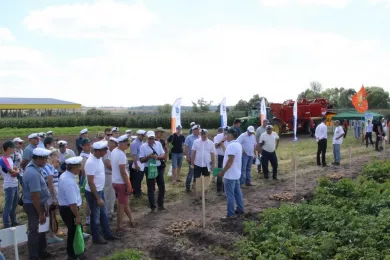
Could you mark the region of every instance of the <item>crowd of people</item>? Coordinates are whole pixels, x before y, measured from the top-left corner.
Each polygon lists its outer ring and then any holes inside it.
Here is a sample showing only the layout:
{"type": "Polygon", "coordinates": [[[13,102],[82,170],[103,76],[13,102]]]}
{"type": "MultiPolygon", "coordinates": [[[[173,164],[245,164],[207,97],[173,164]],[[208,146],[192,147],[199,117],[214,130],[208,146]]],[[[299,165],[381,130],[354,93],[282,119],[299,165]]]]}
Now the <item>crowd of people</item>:
{"type": "Polygon", "coordinates": [[[208,130],[193,122],[190,126],[190,133],[185,137],[181,126],[177,126],[176,132],[164,138],[165,129],[159,127],[152,131],[138,130],[133,137],[131,129],[120,135],[119,127],[107,128],[93,140],[89,139],[88,129],[81,130],[73,151],[68,145],[68,141],[55,139],[53,131],[45,133],[34,133],[29,135],[27,144],[19,137],[3,142],[3,154],[0,158],[0,170],[4,180],[3,184],[5,197],[3,216],[4,229],[19,225],[16,213],[17,205],[21,205],[27,215],[28,225],[28,253],[31,260],[53,257],[47,250],[47,244],[62,242],[57,220],[58,213],[67,228],[67,251],[68,259],[82,259],[84,255],[76,255],[72,247],[77,225],[89,225],[91,235],[84,233],[84,238],[92,237],[93,244],[106,244],[110,241],[117,240],[125,227],[123,220],[126,215],[129,220],[128,225],[131,229],[137,227],[129,203],[130,194],[137,198],[144,195],[142,188],[143,179],[146,179],[147,193],[151,213],[167,211],[164,205],[166,164],[171,159],[171,180],[173,185],[183,182],[181,171],[184,159],[188,162],[189,168],[185,181],[186,192],[194,192],[194,203],[199,203],[202,197],[202,187],[200,179],[204,175],[204,186],[207,192],[211,183],[215,182],[218,196],[225,194],[227,201],[226,219],[245,213],[241,185],[253,186],[251,179],[251,167],[258,160],[258,170],[263,171],[265,180],[269,178],[268,164],[271,163],[273,170],[272,179],[277,180],[277,163],[276,151],[280,138],[266,120],[257,130],[250,125],[245,132],[241,133],[239,120],[235,120],[233,127],[220,128],[213,141],[209,139],[208,130]],[[46,223],[48,215],[50,223],[48,232],[39,233],[39,225],[46,223]],[[116,220],[116,230],[111,230],[109,222],[116,220]],[[84,214],[79,211],[85,197],[84,214]],[[158,190],[156,202],[155,196],[156,185],[158,190]],[[80,219],[83,214],[85,219],[80,219]]]}
{"type": "MultiPolygon", "coordinates": [[[[388,141],[390,144],[390,139],[387,137],[390,124],[386,122],[385,117],[380,120],[368,120],[365,122],[362,120],[353,120],[352,125],[354,132],[354,137],[364,143],[367,148],[371,145],[375,148],[376,151],[382,151],[384,143],[388,141]],[[374,132],[376,138],[375,142],[375,146],[372,138],[374,132]]],[[[328,128],[326,124],[326,118],[324,117],[319,125],[314,128],[314,134],[311,135],[316,138],[318,144],[317,155],[317,166],[327,167],[326,156],[328,133],[328,128]]],[[[350,126],[348,120],[345,119],[342,124],[339,120],[334,120],[334,130],[332,142],[334,159],[333,165],[340,166],[341,156],[341,147],[343,140],[347,136],[348,130],[350,126]]]]}

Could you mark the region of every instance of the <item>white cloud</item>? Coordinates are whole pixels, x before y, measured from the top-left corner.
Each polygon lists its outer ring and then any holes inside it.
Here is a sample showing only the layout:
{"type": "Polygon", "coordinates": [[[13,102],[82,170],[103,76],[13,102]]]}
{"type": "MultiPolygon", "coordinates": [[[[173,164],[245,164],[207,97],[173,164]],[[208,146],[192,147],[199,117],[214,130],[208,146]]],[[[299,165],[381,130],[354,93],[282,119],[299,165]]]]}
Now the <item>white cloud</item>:
{"type": "MultiPolygon", "coordinates": [[[[304,6],[313,6],[317,5],[324,6],[328,6],[334,8],[343,8],[349,4],[352,0],[260,0],[261,4],[265,6],[274,7],[281,7],[297,5],[304,6]]],[[[376,1],[384,1],[382,0],[373,0],[376,1]]]]}
{"type": "Polygon", "coordinates": [[[4,28],[0,27],[0,44],[2,43],[9,42],[13,42],[15,39],[11,32],[10,32],[8,28],[4,28]]]}
{"type": "Polygon", "coordinates": [[[60,5],[56,6],[50,6],[43,9],[31,12],[23,21],[24,25],[31,31],[37,31],[45,35],[49,35],[61,38],[73,38],[77,39],[84,38],[98,39],[121,38],[127,39],[140,37],[142,32],[157,20],[157,15],[151,12],[141,3],[132,5],[110,0],[101,0],[94,3],[88,4],[60,5]]]}

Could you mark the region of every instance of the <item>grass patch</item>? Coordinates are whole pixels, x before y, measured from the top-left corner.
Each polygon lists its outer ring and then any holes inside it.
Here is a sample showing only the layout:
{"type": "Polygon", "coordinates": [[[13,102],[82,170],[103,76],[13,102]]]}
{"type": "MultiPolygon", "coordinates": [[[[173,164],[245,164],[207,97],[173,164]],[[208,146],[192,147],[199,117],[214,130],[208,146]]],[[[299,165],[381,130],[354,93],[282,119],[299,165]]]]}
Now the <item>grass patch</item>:
{"type": "Polygon", "coordinates": [[[147,259],[142,252],[136,249],[128,249],[123,251],[117,252],[110,256],[105,258],[102,258],[102,260],[145,260],[147,259]]]}

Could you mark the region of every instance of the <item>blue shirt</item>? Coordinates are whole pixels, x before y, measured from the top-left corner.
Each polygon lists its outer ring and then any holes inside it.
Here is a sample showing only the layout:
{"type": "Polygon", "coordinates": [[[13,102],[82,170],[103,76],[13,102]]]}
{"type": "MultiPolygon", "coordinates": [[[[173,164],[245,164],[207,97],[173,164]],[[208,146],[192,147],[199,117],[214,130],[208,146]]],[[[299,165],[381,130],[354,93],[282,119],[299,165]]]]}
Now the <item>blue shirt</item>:
{"type": "Polygon", "coordinates": [[[37,147],[40,148],[41,148],[45,149],[44,143],[41,141],[40,141],[37,147]]]}
{"type": "Polygon", "coordinates": [[[46,204],[46,203],[49,198],[49,193],[46,182],[44,176],[43,169],[37,166],[34,162],[35,161],[31,161],[26,167],[23,177],[23,202],[26,203],[33,203],[31,193],[35,192],[39,192],[40,196],[40,201],[42,205],[46,204]]]}
{"type": "Polygon", "coordinates": [[[48,164],[47,164],[43,167],[44,177],[45,181],[47,182],[47,177],[49,176],[53,176],[53,185],[56,186],[58,185],[58,174],[59,176],[57,169],[55,169],[52,165],[48,164]]]}
{"type": "Polygon", "coordinates": [[[131,147],[131,154],[134,156],[136,156],[136,160],[139,161],[140,149],[143,143],[139,138],[137,138],[132,142],[131,147]]]}
{"type": "Polygon", "coordinates": [[[58,192],[58,202],[60,206],[68,206],[72,204],[77,204],[75,205],[80,206],[82,203],[80,189],[77,183],[75,175],[68,171],[65,171],[60,177],[58,192]]]}
{"type": "Polygon", "coordinates": [[[33,156],[33,150],[38,147],[33,146],[35,145],[29,144],[25,149],[23,153],[23,155],[22,159],[24,160],[31,161],[33,156]]]}
{"type": "Polygon", "coordinates": [[[185,146],[188,147],[188,151],[190,158],[192,153],[192,148],[194,141],[198,139],[199,137],[200,136],[196,136],[192,134],[188,136],[187,136],[185,140],[185,146]]]}

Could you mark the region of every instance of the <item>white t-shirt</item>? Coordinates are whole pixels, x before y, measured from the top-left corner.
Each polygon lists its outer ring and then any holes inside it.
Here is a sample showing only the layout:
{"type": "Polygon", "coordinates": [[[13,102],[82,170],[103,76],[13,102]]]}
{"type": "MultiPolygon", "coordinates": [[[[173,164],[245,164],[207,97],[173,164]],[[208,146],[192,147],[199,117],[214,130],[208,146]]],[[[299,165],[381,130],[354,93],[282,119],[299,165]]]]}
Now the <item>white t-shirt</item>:
{"type": "MultiPolygon", "coordinates": [[[[214,138],[214,144],[222,143],[220,142],[223,141],[225,137],[223,133],[221,133],[217,134],[214,138]]],[[[222,148],[221,147],[220,145],[217,149],[216,147],[216,151],[217,155],[222,155],[223,157],[224,153],[224,152],[222,148]]]]}
{"type": "Polygon", "coordinates": [[[255,150],[256,140],[255,135],[251,134],[252,135],[248,135],[248,132],[241,134],[237,139],[237,141],[242,145],[243,149],[247,156],[251,156],[252,157],[255,155],[254,150],[255,150]]]}
{"type": "Polygon", "coordinates": [[[125,184],[125,182],[123,179],[121,174],[119,165],[125,165],[127,175],[129,176],[128,167],[128,163],[127,158],[125,152],[119,149],[120,148],[115,148],[112,152],[110,157],[111,161],[112,171],[112,183],[119,184],[125,184]]]}
{"type": "Polygon", "coordinates": [[[234,140],[235,141],[230,142],[225,152],[223,164],[223,167],[225,167],[227,160],[228,162],[229,155],[234,155],[234,158],[233,163],[226,173],[225,172],[224,178],[231,180],[236,180],[240,179],[241,175],[242,157],[242,146],[238,141],[234,140]]]}
{"type": "MultiPolygon", "coordinates": [[[[143,158],[148,156],[153,153],[153,151],[149,145],[149,144],[150,143],[146,142],[141,145],[140,150],[139,158],[143,158]]],[[[160,142],[159,141],[155,141],[155,142],[152,146],[154,150],[157,154],[158,156],[166,154],[160,142]]],[[[161,162],[160,160],[156,160],[156,166],[161,166],[161,162]]],[[[149,166],[147,165],[149,164],[145,163],[145,167],[149,166]]]]}
{"type": "Polygon", "coordinates": [[[337,140],[335,139],[341,135],[344,135],[343,127],[339,126],[335,128],[335,131],[333,137],[333,144],[342,144],[343,140],[343,136],[337,140]]]}
{"type": "MultiPolygon", "coordinates": [[[[105,177],[104,164],[102,160],[102,158],[98,159],[94,156],[92,154],[87,160],[85,166],[85,172],[87,176],[94,176],[94,181],[96,188],[98,192],[103,190],[105,182],[105,177]]],[[[86,190],[91,192],[90,185],[89,187],[88,180],[85,187],[86,190]]]]}
{"type": "Polygon", "coordinates": [[[273,133],[269,134],[266,132],[261,135],[259,142],[261,145],[264,140],[264,145],[262,145],[262,149],[270,153],[274,152],[276,148],[276,142],[279,138],[278,134],[275,132],[271,132],[273,133]]]}
{"type": "Polygon", "coordinates": [[[209,167],[211,162],[211,153],[215,154],[215,148],[214,144],[211,140],[207,139],[208,140],[204,141],[200,138],[196,140],[195,140],[192,147],[192,151],[196,151],[195,157],[194,164],[195,165],[199,167],[209,167]]]}
{"type": "MultiPolygon", "coordinates": [[[[7,173],[3,172],[2,168],[0,166],[0,171],[3,177],[3,187],[4,189],[12,187],[17,187],[18,185],[18,181],[17,177],[12,177],[10,173],[7,173]]],[[[13,161],[11,157],[8,157],[7,160],[9,164],[11,170],[13,169],[14,165],[13,161]]]]}

